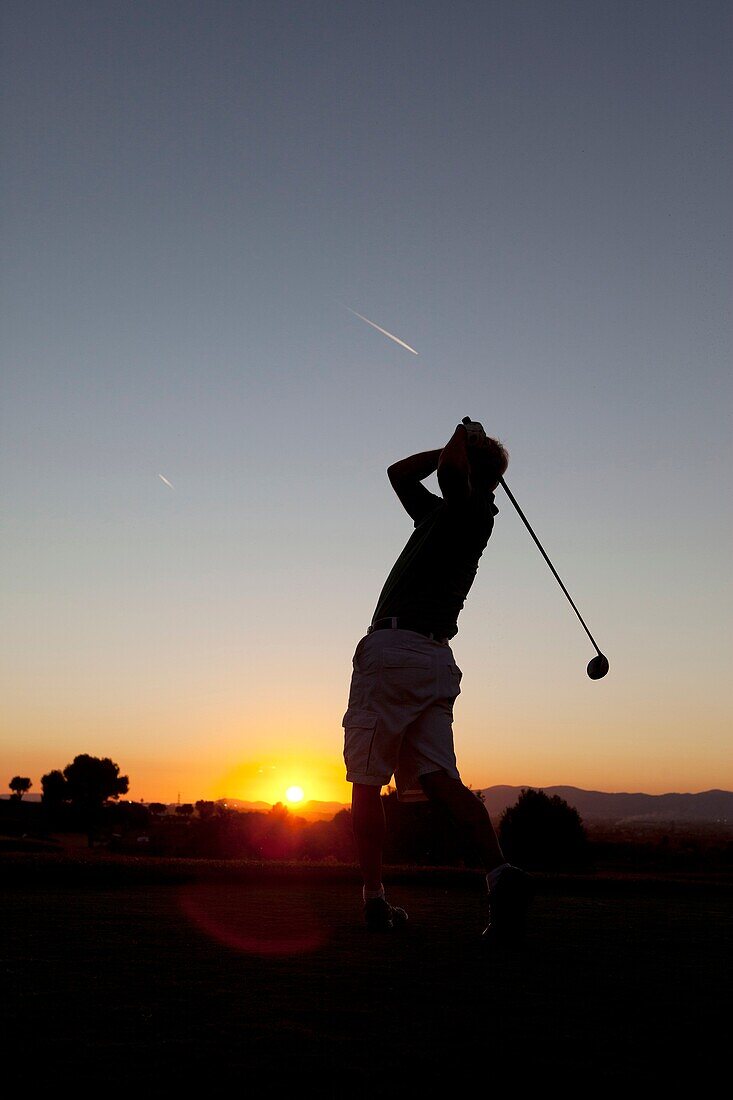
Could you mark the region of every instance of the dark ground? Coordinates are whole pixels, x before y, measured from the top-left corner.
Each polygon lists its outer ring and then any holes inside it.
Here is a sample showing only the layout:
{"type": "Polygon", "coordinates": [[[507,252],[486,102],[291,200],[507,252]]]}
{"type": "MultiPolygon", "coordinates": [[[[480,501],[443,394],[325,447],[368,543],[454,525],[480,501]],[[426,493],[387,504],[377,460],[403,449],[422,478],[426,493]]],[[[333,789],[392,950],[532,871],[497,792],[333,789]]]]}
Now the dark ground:
{"type": "Polygon", "coordinates": [[[0,914],[3,1058],[2,1077],[6,1084],[77,1084],[92,1089],[206,1086],[207,1092],[226,1086],[261,1096],[284,1096],[296,1087],[325,1096],[442,1095],[443,1091],[487,1090],[508,1083],[521,1092],[537,1084],[593,1093],[610,1084],[630,1091],[692,1082],[702,1091],[723,1064],[723,1036],[729,1028],[729,951],[733,889],[730,878],[541,877],[525,952],[487,957],[478,936],[483,924],[481,881],[471,874],[425,871],[391,874],[388,896],[409,910],[410,923],[402,936],[371,936],[362,928],[358,880],[350,868],[239,869],[209,862],[4,857],[0,863],[4,884],[0,914]]]}

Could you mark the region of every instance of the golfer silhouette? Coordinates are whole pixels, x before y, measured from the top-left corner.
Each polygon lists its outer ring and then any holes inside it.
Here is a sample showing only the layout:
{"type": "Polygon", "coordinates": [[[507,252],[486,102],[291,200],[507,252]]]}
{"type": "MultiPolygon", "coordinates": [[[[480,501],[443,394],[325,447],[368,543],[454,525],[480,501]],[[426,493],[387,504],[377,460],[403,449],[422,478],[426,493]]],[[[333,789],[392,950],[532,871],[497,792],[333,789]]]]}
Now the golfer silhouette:
{"type": "Polygon", "coordinates": [[[386,932],[406,924],[406,910],[388,903],[382,879],[382,856],[386,827],[380,789],[394,777],[399,801],[433,801],[441,804],[459,826],[466,842],[479,855],[486,873],[489,922],[483,933],[489,942],[521,941],[526,911],[532,894],[530,875],[506,862],[485,806],[460,780],[453,742],[453,704],[460,691],[461,674],[448,641],[458,632],[457,619],[474,580],[480,558],[492,532],[495,514],[494,492],[509,463],[506,450],[497,440],[487,437],[481,424],[465,417],[445,447],[413,455],[390,466],[387,472],[392,486],[414,524],[414,530],[388,576],[378,600],[370,627],[355,649],[347,711],[343,717],[346,778],[352,785],[352,824],[363,880],[363,910],[367,929],[386,932]],[[442,497],[430,492],[421,482],[436,470],[442,497]]]}

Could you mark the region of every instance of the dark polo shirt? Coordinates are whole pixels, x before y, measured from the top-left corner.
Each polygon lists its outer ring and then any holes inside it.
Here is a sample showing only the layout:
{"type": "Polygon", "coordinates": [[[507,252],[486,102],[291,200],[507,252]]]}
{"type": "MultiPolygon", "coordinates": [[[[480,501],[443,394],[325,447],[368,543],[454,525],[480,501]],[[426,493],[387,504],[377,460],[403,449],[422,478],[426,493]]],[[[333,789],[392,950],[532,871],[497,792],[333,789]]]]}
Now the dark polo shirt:
{"type": "Polygon", "coordinates": [[[447,502],[421,485],[409,510],[415,522],[415,529],[389,574],[380,595],[372,621],[396,616],[439,637],[451,638],[458,632],[457,619],[476,575],[479,559],[493,530],[494,516],[498,513],[492,492],[480,497],[473,495],[465,502],[447,502]]]}

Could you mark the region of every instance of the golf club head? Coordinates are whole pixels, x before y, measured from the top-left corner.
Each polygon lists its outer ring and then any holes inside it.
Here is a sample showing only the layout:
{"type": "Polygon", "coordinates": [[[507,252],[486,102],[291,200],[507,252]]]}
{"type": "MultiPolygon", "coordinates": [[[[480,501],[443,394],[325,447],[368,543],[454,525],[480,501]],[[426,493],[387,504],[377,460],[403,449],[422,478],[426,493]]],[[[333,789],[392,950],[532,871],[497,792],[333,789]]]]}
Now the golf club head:
{"type": "Polygon", "coordinates": [[[587,666],[587,675],[593,680],[597,680],[605,676],[609,670],[609,663],[607,658],[600,653],[590,661],[587,666]]]}

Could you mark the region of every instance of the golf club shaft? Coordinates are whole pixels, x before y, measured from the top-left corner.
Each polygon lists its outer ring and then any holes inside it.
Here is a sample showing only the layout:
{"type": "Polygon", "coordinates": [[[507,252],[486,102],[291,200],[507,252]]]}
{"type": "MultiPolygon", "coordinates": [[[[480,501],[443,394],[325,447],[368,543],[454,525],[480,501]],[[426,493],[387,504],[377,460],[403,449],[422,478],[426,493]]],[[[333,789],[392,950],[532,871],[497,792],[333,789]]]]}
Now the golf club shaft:
{"type": "Polygon", "coordinates": [[[546,562],[562,589],[599,656],[602,656],[599,648],[568,591],[547,555],[515,498],[502,477],[500,483],[532,537],[546,562]]]}

